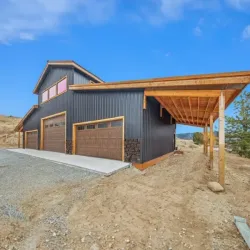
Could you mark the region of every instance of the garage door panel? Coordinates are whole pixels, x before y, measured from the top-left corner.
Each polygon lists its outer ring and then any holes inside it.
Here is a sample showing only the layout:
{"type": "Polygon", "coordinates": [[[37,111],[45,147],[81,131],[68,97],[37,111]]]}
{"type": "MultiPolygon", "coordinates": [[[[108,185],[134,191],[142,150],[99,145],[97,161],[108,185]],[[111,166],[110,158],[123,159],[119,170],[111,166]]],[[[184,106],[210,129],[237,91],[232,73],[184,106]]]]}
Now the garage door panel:
{"type": "MultiPolygon", "coordinates": [[[[104,125],[102,123],[100,127],[97,123],[96,125],[92,126],[91,125],[86,126],[82,126],[76,127],[76,154],[104,158],[119,160],[122,160],[122,151],[123,127],[112,127],[108,126],[104,128],[99,128],[104,125]],[[92,129],[87,129],[88,127],[92,129]]],[[[120,125],[123,123],[119,121],[120,125]]]]}
{"type": "Polygon", "coordinates": [[[26,137],[27,135],[26,142],[26,148],[33,149],[38,149],[38,133],[37,131],[34,131],[30,132],[26,132],[26,137]]]}
{"type": "Polygon", "coordinates": [[[65,125],[66,121],[65,119],[65,115],[62,115],[44,120],[44,145],[43,149],[47,151],[51,151],[64,153],[65,151],[65,134],[66,136],[65,125]]]}

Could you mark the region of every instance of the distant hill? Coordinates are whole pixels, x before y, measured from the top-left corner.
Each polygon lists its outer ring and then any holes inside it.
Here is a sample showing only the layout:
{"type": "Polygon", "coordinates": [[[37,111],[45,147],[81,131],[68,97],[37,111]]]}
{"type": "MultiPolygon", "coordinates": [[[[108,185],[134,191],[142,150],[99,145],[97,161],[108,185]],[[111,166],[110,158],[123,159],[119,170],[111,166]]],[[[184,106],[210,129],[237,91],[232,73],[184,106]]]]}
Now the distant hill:
{"type": "MultiPolygon", "coordinates": [[[[195,133],[183,133],[175,135],[177,136],[177,138],[185,140],[193,140],[193,134],[195,133]]],[[[218,131],[214,131],[214,134],[217,138],[219,135],[218,131]]]]}
{"type": "Polygon", "coordinates": [[[193,138],[193,134],[195,133],[181,133],[183,134],[179,134],[175,135],[178,137],[176,138],[187,140],[192,140],[193,138]]]}
{"type": "Polygon", "coordinates": [[[15,126],[18,124],[21,119],[22,118],[19,118],[11,116],[0,115],[0,148],[16,147],[17,145],[18,139],[18,135],[14,131],[15,126]]]}

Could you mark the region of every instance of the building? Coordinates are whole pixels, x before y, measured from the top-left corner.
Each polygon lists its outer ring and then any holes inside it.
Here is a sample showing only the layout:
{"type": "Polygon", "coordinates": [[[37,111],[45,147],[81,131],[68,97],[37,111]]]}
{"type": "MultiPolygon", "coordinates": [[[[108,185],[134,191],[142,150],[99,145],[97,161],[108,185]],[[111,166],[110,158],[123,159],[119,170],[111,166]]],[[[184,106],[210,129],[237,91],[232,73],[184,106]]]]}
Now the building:
{"type": "Polygon", "coordinates": [[[70,154],[75,154],[120,160],[139,163],[143,163],[173,151],[175,147],[175,122],[166,110],[160,111],[160,103],[152,97],[148,98],[147,109],[143,109],[144,97],[144,90],[140,89],[108,90],[75,91],[68,89],[70,85],[88,84],[95,85],[104,84],[101,79],[72,61],[49,61],[42,73],[33,91],[33,93],[38,95],[38,104],[32,107],[19,124],[15,130],[24,132],[24,147],[28,148],[59,152],[70,154]]]}
{"type": "MultiPolygon", "coordinates": [[[[33,93],[38,95],[38,104],[32,107],[17,126],[15,131],[24,132],[24,147],[28,148],[112,159],[133,162],[138,168],[142,169],[155,163],[175,149],[175,138],[176,124],[183,124],[205,128],[205,143],[206,141],[207,128],[210,124],[210,131],[213,131],[213,123],[218,117],[220,126],[220,173],[220,184],[224,184],[224,111],[250,81],[250,71],[162,78],[106,83],[98,77],[72,61],[48,61],[34,89],[33,93]]],[[[203,151],[207,154],[207,142],[203,151]]],[[[210,152],[212,166],[213,152],[210,152]]]]}

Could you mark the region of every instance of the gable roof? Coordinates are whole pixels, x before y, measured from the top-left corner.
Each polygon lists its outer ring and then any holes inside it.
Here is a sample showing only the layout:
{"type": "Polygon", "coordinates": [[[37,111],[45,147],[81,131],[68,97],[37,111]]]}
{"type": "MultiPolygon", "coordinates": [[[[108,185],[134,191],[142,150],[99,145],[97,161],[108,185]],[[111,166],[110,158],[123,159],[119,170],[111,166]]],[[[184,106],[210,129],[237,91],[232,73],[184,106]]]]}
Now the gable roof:
{"type": "Polygon", "coordinates": [[[51,66],[71,66],[76,69],[85,74],[91,77],[96,80],[96,81],[100,83],[104,83],[104,81],[100,78],[95,75],[78,64],[72,60],[62,60],[60,61],[47,61],[47,63],[36,85],[33,91],[34,94],[38,94],[38,90],[48,70],[51,66]]]}
{"type": "Polygon", "coordinates": [[[25,120],[38,108],[38,105],[33,105],[32,107],[26,114],[23,118],[18,124],[15,128],[14,131],[17,132],[21,129],[25,120]]]}

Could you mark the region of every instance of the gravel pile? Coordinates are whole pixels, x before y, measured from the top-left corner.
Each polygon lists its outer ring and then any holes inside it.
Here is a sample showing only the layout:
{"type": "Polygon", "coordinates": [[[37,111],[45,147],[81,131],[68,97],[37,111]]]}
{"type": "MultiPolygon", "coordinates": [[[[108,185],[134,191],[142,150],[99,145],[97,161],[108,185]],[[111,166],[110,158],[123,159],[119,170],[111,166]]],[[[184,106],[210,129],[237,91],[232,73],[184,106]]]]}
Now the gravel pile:
{"type": "Polygon", "coordinates": [[[34,194],[38,189],[45,188],[49,188],[56,184],[61,183],[88,179],[100,176],[99,174],[82,169],[66,166],[62,164],[52,162],[44,159],[32,157],[30,156],[16,153],[5,150],[0,150],[0,215],[3,214],[7,216],[22,218],[22,213],[15,208],[15,205],[19,203],[25,196],[34,194]]]}

